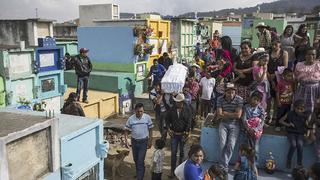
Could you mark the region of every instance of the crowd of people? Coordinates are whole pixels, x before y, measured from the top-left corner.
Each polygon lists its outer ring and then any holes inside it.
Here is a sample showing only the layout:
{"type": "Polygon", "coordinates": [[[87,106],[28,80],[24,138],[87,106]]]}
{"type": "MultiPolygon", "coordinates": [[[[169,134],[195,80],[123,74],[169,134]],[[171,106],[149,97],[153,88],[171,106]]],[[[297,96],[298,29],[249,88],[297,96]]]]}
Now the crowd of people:
{"type": "MultiPolygon", "coordinates": [[[[275,28],[271,28],[260,22],[256,27],[258,31],[259,47],[254,49],[248,39],[241,42],[239,53],[232,45],[232,39],[228,36],[219,37],[219,33],[215,33],[214,37],[201,46],[199,42],[196,46],[194,61],[190,64],[185,64],[189,70],[183,91],[169,94],[163,92],[161,88],[161,80],[167,70],[173,63],[166,52],[159,60],[154,59],[154,64],[151,68],[147,78],[152,77],[150,83],[150,99],[152,100],[161,137],[162,144],[166,142],[168,134],[171,139],[171,173],[168,177],[172,178],[176,176],[177,160],[179,164],[183,164],[184,156],[184,145],[195,124],[196,119],[205,119],[209,113],[215,114],[215,121],[219,122],[219,136],[220,156],[219,165],[213,165],[206,173],[202,172],[200,165],[203,154],[201,147],[194,147],[198,150],[189,150],[189,160],[185,163],[184,174],[186,179],[194,180],[218,176],[227,177],[229,165],[236,143],[241,144],[238,160],[235,167],[237,171],[235,178],[240,180],[244,177],[257,178],[258,174],[257,168],[258,164],[259,143],[265,127],[274,127],[275,131],[286,132],[290,146],[287,156],[287,168],[291,170],[293,153],[297,150],[297,162],[293,172],[303,172],[303,147],[305,140],[309,143],[314,142],[317,161],[320,161],[320,82],[319,41],[315,41],[312,47],[306,25],[302,23],[295,34],[293,28],[290,24],[285,28],[282,34],[277,34],[275,28]],[[179,158],[176,157],[179,151],[179,158]]],[[[155,173],[161,173],[157,167],[155,173]]],[[[318,168],[319,164],[315,164],[314,168],[318,168]]]]}

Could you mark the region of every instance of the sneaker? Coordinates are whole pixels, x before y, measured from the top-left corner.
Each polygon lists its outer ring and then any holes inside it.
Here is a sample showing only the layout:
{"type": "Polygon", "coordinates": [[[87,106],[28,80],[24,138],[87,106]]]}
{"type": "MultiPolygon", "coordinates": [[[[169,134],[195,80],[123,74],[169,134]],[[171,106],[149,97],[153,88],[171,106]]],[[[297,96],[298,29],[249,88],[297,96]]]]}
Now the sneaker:
{"type": "Polygon", "coordinates": [[[90,102],[87,100],[82,100],[82,102],[88,104],[90,102]]]}

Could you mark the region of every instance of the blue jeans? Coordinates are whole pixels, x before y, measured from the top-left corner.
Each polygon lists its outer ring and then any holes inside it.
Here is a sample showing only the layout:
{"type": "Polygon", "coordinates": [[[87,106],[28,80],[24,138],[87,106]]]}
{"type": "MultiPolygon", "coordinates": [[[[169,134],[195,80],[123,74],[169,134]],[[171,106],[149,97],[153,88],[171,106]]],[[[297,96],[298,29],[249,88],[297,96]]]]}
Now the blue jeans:
{"type": "Polygon", "coordinates": [[[87,100],[88,87],[89,81],[89,76],[79,77],[78,75],[77,82],[77,90],[76,92],[78,100],[80,99],[80,97],[82,86],[83,88],[83,96],[82,100],[85,101],[83,100],[87,100]]]}
{"type": "Polygon", "coordinates": [[[161,136],[162,139],[165,140],[166,140],[167,136],[167,132],[166,119],[167,113],[166,111],[164,112],[157,112],[155,113],[156,117],[156,120],[158,124],[159,129],[161,136]]]}
{"type": "Polygon", "coordinates": [[[143,180],[145,171],[145,166],[144,162],[147,150],[148,141],[147,137],[146,139],[136,140],[137,139],[132,139],[132,148],[133,158],[135,163],[137,176],[137,180],[143,180]]]}
{"type": "Polygon", "coordinates": [[[184,148],[185,140],[183,136],[184,135],[173,135],[172,139],[171,140],[171,173],[174,174],[174,171],[176,167],[177,157],[178,147],[179,145],[179,153],[180,151],[179,158],[179,164],[181,164],[183,160],[184,154],[184,148]]]}
{"type": "Polygon", "coordinates": [[[220,150],[220,161],[221,165],[225,168],[226,171],[228,168],[229,162],[232,156],[234,150],[235,144],[237,141],[239,135],[240,129],[240,125],[238,121],[238,120],[231,121],[229,120],[222,120],[219,125],[219,134],[220,140],[219,138],[220,150]]]}
{"type": "Polygon", "coordinates": [[[303,153],[303,143],[304,135],[302,134],[288,133],[288,138],[290,145],[289,151],[287,157],[287,161],[291,162],[293,155],[296,149],[297,149],[297,164],[301,166],[302,165],[303,153]]]}

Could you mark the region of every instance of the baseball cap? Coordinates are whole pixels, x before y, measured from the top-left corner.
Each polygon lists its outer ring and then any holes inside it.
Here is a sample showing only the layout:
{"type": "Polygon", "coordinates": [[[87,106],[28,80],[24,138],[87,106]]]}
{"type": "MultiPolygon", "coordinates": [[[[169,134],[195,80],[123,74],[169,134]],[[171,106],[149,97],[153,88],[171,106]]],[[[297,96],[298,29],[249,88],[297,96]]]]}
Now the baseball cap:
{"type": "Polygon", "coordinates": [[[85,48],[81,48],[80,51],[80,53],[85,53],[89,51],[89,49],[85,48]]]}

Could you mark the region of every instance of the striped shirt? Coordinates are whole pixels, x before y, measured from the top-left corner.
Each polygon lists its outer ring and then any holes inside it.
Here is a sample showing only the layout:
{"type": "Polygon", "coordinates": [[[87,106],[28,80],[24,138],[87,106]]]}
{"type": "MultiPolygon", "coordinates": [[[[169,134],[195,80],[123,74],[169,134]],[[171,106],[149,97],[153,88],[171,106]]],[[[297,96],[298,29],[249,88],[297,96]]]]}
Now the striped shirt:
{"type": "Polygon", "coordinates": [[[150,116],[147,114],[143,114],[141,118],[139,119],[137,118],[135,114],[131,115],[133,116],[130,116],[126,123],[125,128],[127,130],[131,131],[131,137],[134,139],[143,139],[148,138],[149,134],[149,129],[153,128],[153,126],[154,126],[150,116]]]}
{"type": "MultiPolygon", "coordinates": [[[[222,111],[224,111],[232,113],[236,112],[237,109],[242,109],[243,105],[243,100],[240,96],[236,95],[231,102],[226,101],[225,96],[220,96],[217,101],[217,108],[222,108],[222,111]]],[[[227,119],[230,120],[237,120],[235,119],[227,119]]]]}

